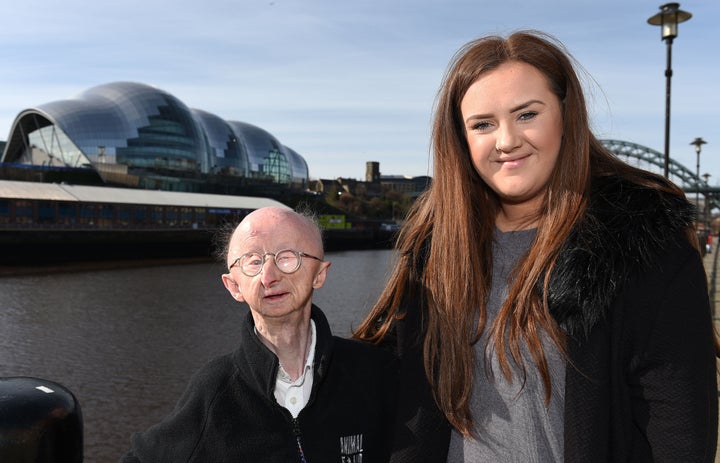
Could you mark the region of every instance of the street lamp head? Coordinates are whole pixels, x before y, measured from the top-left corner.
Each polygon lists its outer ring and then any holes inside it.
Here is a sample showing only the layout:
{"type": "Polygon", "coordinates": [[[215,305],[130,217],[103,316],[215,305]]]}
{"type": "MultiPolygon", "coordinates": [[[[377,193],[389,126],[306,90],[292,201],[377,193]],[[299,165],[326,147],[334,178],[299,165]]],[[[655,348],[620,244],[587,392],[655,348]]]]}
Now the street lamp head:
{"type": "Polygon", "coordinates": [[[700,154],[701,150],[701,145],[708,143],[701,138],[702,137],[698,137],[689,144],[696,146],[695,147],[696,153],[700,154]]]}
{"type": "Polygon", "coordinates": [[[661,26],[661,39],[664,40],[669,39],[671,42],[678,34],[678,24],[686,21],[692,17],[691,13],[679,9],[679,3],[668,3],[659,7],[661,11],[648,19],[647,22],[652,25],[661,26]]]}

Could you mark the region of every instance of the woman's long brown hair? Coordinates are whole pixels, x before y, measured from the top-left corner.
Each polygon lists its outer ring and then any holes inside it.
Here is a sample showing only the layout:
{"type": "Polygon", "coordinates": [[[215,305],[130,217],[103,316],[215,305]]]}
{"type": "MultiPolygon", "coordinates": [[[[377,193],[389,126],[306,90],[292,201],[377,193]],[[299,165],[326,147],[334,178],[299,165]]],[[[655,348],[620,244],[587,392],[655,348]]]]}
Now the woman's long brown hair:
{"type": "Polygon", "coordinates": [[[618,160],[603,147],[590,131],[585,99],[569,53],[553,38],[535,31],[516,32],[506,38],[491,36],[468,43],[452,59],[437,99],[432,136],[434,160],[433,185],[414,205],[398,238],[396,263],[387,285],[367,318],[355,332],[355,338],[378,343],[386,335],[395,318],[402,316],[401,305],[413,288],[418,288],[416,299],[426,313],[423,351],[425,370],[439,407],[453,426],[465,435],[471,435],[473,426],[469,403],[473,379],[474,362],[473,345],[486,328],[504,376],[512,381],[511,362],[517,365],[524,376],[526,362],[531,360],[542,378],[547,402],[551,393],[550,374],[540,335],[544,332],[565,353],[565,336],[550,314],[547,303],[537,289],[540,285],[546,288],[560,248],[584,213],[591,176],[615,173],[647,183],[647,176],[618,160]],[[526,62],[542,72],[563,107],[563,138],[558,159],[541,209],[538,213],[536,238],[527,255],[515,267],[515,281],[496,319],[487,327],[485,306],[491,284],[492,264],[492,242],[499,203],[495,194],[481,179],[472,165],[459,106],[468,88],[481,76],[509,61],[526,62]],[[520,347],[525,342],[533,359],[522,359],[520,347]]]}

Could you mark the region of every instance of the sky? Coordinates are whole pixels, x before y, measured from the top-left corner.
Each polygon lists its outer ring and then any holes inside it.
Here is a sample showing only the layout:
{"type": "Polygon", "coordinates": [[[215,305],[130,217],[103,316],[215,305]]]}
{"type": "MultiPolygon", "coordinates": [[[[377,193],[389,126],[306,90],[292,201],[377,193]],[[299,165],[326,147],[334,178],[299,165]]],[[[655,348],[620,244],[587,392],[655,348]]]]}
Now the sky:
{"type": "MultiPolygon", "coordinates": [[[[648,25],[647,19],[660,11],[661,2],[644,0],[492,0],[200,0],[125,0],[119,3],[82,0],[25,0],[21,2],[2,2],[0,36],[0,140],[7,140],[14,120],[22,110],[46,103],[71,98],[92,87],[116,81],[133,81],[148,84],[170,93],[190,107],[208,111],[224,119],[242,121],[261,127],[306,159],[311,179],[344,177],[364,180],[366,161],[379,161],[381,175],[433,175],[429,140],[435,99],[448,64],[461,45],[487,34],[507,34],[520,29],[538,29],[558,38],[580,64],[594,132],[599,138],[630,141],[664,153],[666,43],[661,40],[660,27],[648,25]]],[[[672,46],[671,157],[695,172],[697,157],[691,142],[698,136],[706,141],[700,156],[700,173],[710,173],[709,184],[720,185],[720,124],[714,119],[720,112],[720,37],[712,31],[720,20],[720,3],[716,0],[687,0],[679,5],[694,16],[682,24],[672,46]]]]}

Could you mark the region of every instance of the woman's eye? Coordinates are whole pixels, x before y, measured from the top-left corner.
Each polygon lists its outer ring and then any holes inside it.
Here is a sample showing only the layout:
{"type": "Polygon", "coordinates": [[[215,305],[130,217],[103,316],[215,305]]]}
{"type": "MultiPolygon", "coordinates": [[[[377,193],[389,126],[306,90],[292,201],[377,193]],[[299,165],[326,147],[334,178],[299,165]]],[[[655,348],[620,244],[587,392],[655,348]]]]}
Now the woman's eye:
{"type": "Polygon", "coordinates": [[[529,112],[524,112],[519,115],[519,119],[523,121],[530,120],[537,116],[537,112],[533,111],[527,111],[529,112]]]}
{"type": "Polygon", "coordinates": [[[490,122],[482,121],[476,123],[471,126],[472,130],[479,131],[483,131],[488,130],[491,126],[490,122]]]}

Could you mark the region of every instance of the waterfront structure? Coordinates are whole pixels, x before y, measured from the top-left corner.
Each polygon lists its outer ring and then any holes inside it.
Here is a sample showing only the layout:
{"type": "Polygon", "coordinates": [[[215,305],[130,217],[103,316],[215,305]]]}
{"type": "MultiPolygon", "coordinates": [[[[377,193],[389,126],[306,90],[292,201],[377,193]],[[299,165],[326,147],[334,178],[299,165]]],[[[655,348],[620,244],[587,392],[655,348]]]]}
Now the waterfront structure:
{"type": "MultiPolygon", "coordinates": [[[[227,226],[233,227],[253,210],[266,206],[289,207],[271,198],[169,191],[156,191],[114,187],[0,180],[0,266],[7,265],[99,260],[150,258],[207,257],[218,253],[214,247],[215,235],[227,226]]],[[[344,216],[321,215],[319,219],[326,227],[324,234],[326,250],[378,248],[389,246],[393,234],[375,224],[358,223],[351,227],[344,216]]]]}
{"type": "Polygon", "coordinates": [[[135,82],[114,82],[90,88],[74,98],[46,103],[21,111],[14,121],[1,157],[4,178],[35,180],[39,174],[42,182],[83,178],[82,183],[140,188],[144,189],[211,193],[265,195],[284,189],[303,191],[307,188],[309,172],[305,159],[263,129],[244,122],[228,121],[204,110],[190,108],[172,94],[151,86],[135,82]]]}
{"type": "Polygon", "coordinates": [[[255,209],[267,206],[288,207],[270,198],[163,191],[155,191],[127,188],[0,180],[0,265],[4,264],[147,257],[195,257],[212,255],[213,235],[226,224],[235,224],[255,209]]]}
{"type": "MultiPolygon", "coordinates": [[[[135,82],[115,82],[92,87],[73,98],[46,103],[21,111],[12,124],[8,140],[0,145],[0,264],[113,258],[206,256],[212,252],[212,236],[227,223],[235,223],[251,211],[268,203],[312,207],[326,226],[325,235],[327,250],[388,247],[394,231],[381,228],[382,222],[349,217],[325,202],[321,190],[310,191],[308,166],[304,158],[264,129],[245,122],[225,119],[202,109],[191,109],[176,97],[153,86],[135,82]]],[[[372,184],[380,195],[380,183],[372,184]]]]}

